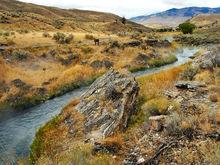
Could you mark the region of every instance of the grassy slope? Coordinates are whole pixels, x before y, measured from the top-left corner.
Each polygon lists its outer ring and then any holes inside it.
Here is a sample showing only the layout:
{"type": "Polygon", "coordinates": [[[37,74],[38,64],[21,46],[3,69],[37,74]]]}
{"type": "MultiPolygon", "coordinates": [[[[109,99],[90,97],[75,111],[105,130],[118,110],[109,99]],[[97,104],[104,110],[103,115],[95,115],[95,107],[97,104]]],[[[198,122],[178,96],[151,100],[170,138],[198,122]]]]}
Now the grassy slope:
{"type": "MultiPolygon", "coordinates": [[[[109,145],[114,144],[118,144],[121,148],[121,152],[117,153],[117,159],[113,159],[115,163],[120,163],[124,159],[125,153],[130,151],[130,148],[137,145],[139,140],[143,135],[137,133],[141,130],[146,126],[145,124],[148,120],[149,116],[151,116],[153,111],[157,113],[166,114],[167,108],[171,105],[175,107],[170,113],[179,112],[179,105],[171,100],[167,100],[167,99],[164,95],[164,90],[166,90],[173,87],[175,81],[179,79],[179,75],[189,68],[189,64],[167,70],[157,74],[146,76],[141,77],[137,79],[140,86],[139,103],[137,114],[132,117],[130,121],[129,128],[125,133],[121,134],[114,135],[113,137],[110,137],[110,143],[107,139],[109,145]],[[151,112],[150,108],[153,107],[151,112]]],[[[111,155],[105,156],[101,155],[91,156],[92,151],[88,149],[87,144],[80,143],[78,140],[78,144],[73,144],[72,142],[66,143],[70,147],[66,150],[58,151],[60,148],[56,146],[59,141],[66,141],[69,139],[64,136],[56,136],[58,131],[63,128],[61,122],[54,123],[52,128],[49,128],[55,119],[39,130],[37,137],[32,145],[32,152],[39,155],[34,157],[38,162],[39,164],[44,163],[48,164],[53,162],[54,163],[63,164],[61,163],[72,161],[77,163],[81,163],[76,155],[87,150],[87,156],[82,154],[81,158],[82,160],[86,159],[88,163],[98,159],[101,165],[104,157],[105,163],[112,163],[111,155]],[[77,151],[75,149],[76,145],[80,145],[80,149],[73,155],[69,154],[69,152],[77,151]],[[55,155],[48,150],[48,148],[52,149],[60,154],[55,155]],[[49,145],[51,146],[46,148],[41,150],[40,146],[49,145]],[[38,140],[42,140],[39,145],[36,144],[38,140]],[[49,154],[50,160],[48,158],[47,154],[49,154]]],[[[196,161],[201,161],[204,159],[209,162],[215,163],[219,162],[218,158],[219,144],[213,140],[210,139],[206,141],[203,141],[205,145],[199,146],[199,150],[205,154],[201,157],[194,157],[192,160],[191,158],[194,154],[189,150],[182,148],[182,153],[188,155],[182,159],[181,154],[175,158],[179,162],[185,161],[190,162],[196,161]],[[211,144],[212,148],[209,147],[211,144]],[[209,155],[208,157],[205,155],[209,155]]],[[[218,67],[212,72],[205,70],[199,71],[195,77],[195,80],[204,82],[208,84],[209,92],[211,93],[215,92],[218,96],[216,96],[220,99],[219,93],[217,94],[219,84],[220,82],[219,71],[218,67]],[[210,82],[209,78],[215,76],[215,81],[210,82]]],[[[207,129],[214,129],[206,126],[213,124],[211,118],[206,111],[201,117],[194,117],[194,122],[200,123],[197,129],[199,129],[202,131],[207,131],[207,129]],[[203,119],[207,119],[212,123],[204,123],[203,119]]],[[[74,101],[69,105],[67,106],[59,117],[59,121],[61,118],[65,118],[65,114],[68,114],[68,107],[71,108],[79,101],[74,101]]],[[[183,119],[183,123],[185,122],[189,122],[189,124],[187,128],[192,128],[196,126],[188,121],[192,119],[192,117],[200,114],[194,114],[183,119]]],[[[214,120],[220,122],[219,114],[214,120]]],[[[183,129],[184,125],[179,126],[183,129]]],[[[61,145],[60,147],[65,147],[65,145],[61,145]]],[[[163,158],[161,158],[161,163],[163,162],[163,158]]],[[[196,143],[197,141],[191,143],[196,143]]]]}
{"type": "MultiPolygon", "coordinates": [[[[7,24],[3,26],[0,26],[2,28],[13,29],[17,28],[18,29],[24,28],[36,30],[56,30],[53,25],[57,20],[63,22],[64,26],[60,27],[59,29],[67,30],[84,31],[90,32],[92,28],[92,31],[104,31],[104,32],[112,30],[114,25],[111,23],[116,21],[114,20],[118,20],[122,19],[118,16],[113,14],[92,11],[88,11],[73,9],[70,10],[53,7],[49,7],[32,4],[20,2],[14,0],[10,1],[4,0],[0,0],[0,10],[2,10],[0,14],[6,16],[13,25],[7,24]]],[[[138,24],[128,21],[127,24],[127,29],[135,30],[150,31],[150,29],[138,24]]],[[[115,32],[123,31],[124,27],[121,23],[116,30],[115,28],[115,32]]]]}
{"type": "Polygon", "coordinates": [[[8,45],[12,47],[1,53],[0,59],[3,63],[1,72],[7,76],[1,77],[0,102],[3,103],[7,102],[16,107],[26,107],[31,106],[48,99],[62,94],[83,85],[91,83],[95,78],[108,70],[104,67],[94,69],[89,65],[96,60],[106,60],[112,62],[115,69],[127,68],[134,71],[151,67],[156,67],[174,62],[177,59],[171,54],[175,47],[171,46],[168,48],[157,48],[148,46],[143,42],[147,38],[158,37],[153,33],[148,33],[150,29],[138,24],[134,23],[128,21],[125,25],[120,22],[120,18],[113,14],[88,11],[58,9],[60,8],[47,7],[24,3],[16,1],[8,1],[0,0],[0,17],[2,21],[0,24],[0,42],[8,45]],[[74,40],[69,44],[57,44],[52,37],[57,31],[74,35],[74,40]],[[12,86],[11,80],[20,79],[28,85],[33,87],[29,90],[22,90],[25,88],[12,86]],[[26,60],[17,61],[13,55],[13,51],[28,52],[28,56],[26,60]],[[137,64],[136,59],[139,53],[143,53],[150,57],[147,64],[137,64]],[[95,46],[93,41],[85,38],[86,34],[92,34],[94,38],[101,38],[101,46],[95,46]],[[134,40],[139,40],[143,43],[138,47],[124,47],[123,44],[134,40]],[[70,54],[74,58],[68,65],[62,63],[67,62],[70,54]],[[112,45],[116,40],[120,45],[112,48],[112,45]],[[45,32],[49,33],[50,37],[42,37],[45,32]],[[154,58],[150,56],[155,53],[158,57],[154,58]],[[121,31],[125,35],[116,35],[121,31]],[[60,23],[53,25],[57,21],[61,21],[61,27],[60,23]],[[39,94],[39,90],[43,90],[43,94],[39,94]],[[16,9],[21,7],[23,12],[16,9]],[[47,17],[49,15],[52,17],[47,17]]]}

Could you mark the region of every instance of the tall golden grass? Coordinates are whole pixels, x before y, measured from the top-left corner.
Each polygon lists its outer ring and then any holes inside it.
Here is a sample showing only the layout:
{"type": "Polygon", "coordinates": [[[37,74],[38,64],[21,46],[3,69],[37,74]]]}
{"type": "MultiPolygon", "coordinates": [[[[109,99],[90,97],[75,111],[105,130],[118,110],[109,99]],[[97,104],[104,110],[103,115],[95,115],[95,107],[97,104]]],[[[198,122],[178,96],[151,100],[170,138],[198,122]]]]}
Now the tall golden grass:
{"type": "Polygon", "coordinates": [[[7,74],[8,70],[3,60],[1,58],[0,60],[0,82],[5,80],[5,78],[7,74]]]}
{"type": "Polygon", "coordinates": [[[80,65],[75,65],[75,66],[68,69],[63,72],[59,77],[56,82],[51,85],[50,88],[51,90],[58,89],[56,88],[65,84],[75,83],[79,83],[83,81],[87,80],[94,77],[103,72],[105,71],[103,69],[96,71],[91,68],[92,67],[80,65]]]}
{"type": "Polygon", "coordinates": [[[177,78],[179,74],[179,73],[183,71],[185,67],[183,64],[182,66],[174,68],[155,74],[147,76],[144,76],[137,79],[139,83],[140,89],[140,96],[145,98],[146,100],[150,100],[155,98],[158,97],[162,96],[163,92],[163,90],[168,88],[172,86],[177,78]]]}

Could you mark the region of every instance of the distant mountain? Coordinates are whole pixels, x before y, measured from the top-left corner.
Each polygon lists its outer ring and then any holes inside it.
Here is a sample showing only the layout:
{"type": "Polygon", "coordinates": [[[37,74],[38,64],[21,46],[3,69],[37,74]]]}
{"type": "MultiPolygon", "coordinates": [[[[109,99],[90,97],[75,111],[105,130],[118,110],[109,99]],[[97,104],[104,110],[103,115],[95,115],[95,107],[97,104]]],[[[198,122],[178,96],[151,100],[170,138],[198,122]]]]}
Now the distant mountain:
{"type": "Polygon", "coordinates": [[[149,15],[146,15],[134,17],[129,20],[131,20],[135,22],[147,25],[150,24],[160,24],[166,26],[174,27],[187,20],[190,19],[195,16],[201,14],[216,14],[220,13],[220,7],[218,8],[199,7],[187,7],[189,8],[184,8],[178,9],[174,8],[163,12],[149,15]]]}

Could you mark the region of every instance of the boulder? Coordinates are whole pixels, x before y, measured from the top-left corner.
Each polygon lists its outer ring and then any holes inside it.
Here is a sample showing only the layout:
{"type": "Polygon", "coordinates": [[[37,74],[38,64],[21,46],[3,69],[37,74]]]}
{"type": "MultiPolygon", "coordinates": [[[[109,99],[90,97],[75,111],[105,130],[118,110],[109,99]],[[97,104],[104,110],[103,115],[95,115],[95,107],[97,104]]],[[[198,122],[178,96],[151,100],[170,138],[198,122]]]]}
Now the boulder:
{"type": "Polygon", "coordinates": [[[22,88],[23,87],[27,84],[26,83],[19,79],[14,79],[16,80],[12,80],[11,83],[13,85],[18,88],[22,88]]]}
{"type": "Polygon", "coordinates": [[[199,67],[203,69],[211,69],[217,66],[220,67],[220,53],[219,55],[218,51],[212,50],[214,51],[208,51],[201,55],[197,57],[193,60],[193,66],[195,66],[199,67]]]}
{"type": "Polygon", "coordinates": [[[148,62],[146,61],[149,60],[149,57],[146,55],[142,53],[139,53],[135,59],[134,58],[135,63],[139,65],[139,64],[144,65],[148,62]]]}
{"type": "Polygon", "coordinates": [[[113,62],[110,61],[106,59],[107,60],[103,60],[103,66],[108,69],[111,69],[109,68],[113,67],[113,62]]]}
{"type": "Polygon", "coordinates": [[[89,65],[95,69],[102,68],[103,64],[102,61],[98,60],[96,60],[94,61],[89,65]]]}
{"type": "Polygon", "coordinates": [[[159,116],[153,116],[149,117],[150,127],[151,125],[151,130],[158,131],[162,130],[165,124],[167,117],[166,115],[161,115],[159,116]]]}
{"type": "Polygon", "coordinates": [[[132,42],[128,42],[124,44],[124,47],[137,47],[141,45],[141,42],[139,41],[130,41],[132,42]]]}
{"type": "Polygon", "coordinates": [[[104,67],[108,69],[111,69],[109,68],[113,67],[113,62],[112,62],[107,59],[102,60],[104,61],[96,60],[94,61],[89,65],[95,69],[98,69],[104,67]]]}
{"type": "Polygon", "coordinates": [[[86,92],[81,96],[80,103],[74,108],[79,112],[84,115],[86,119],[85,124],[86,134],[88,139],[97,139],[104,138],[113,134],[116,130],[120,131],[124,131],[126,129],[129,117],[135,110],[135,105],[139,89],[138,85],[133,76],[129,73],[124,73],[111,70],[104,75],[100,78],[95,81],[90,87],[87,92],[86,92]]]}
{"type": "Polygon", "coordinates": [[[178,81],[178,83],[177,81],[175,85],[177,88],[184,89],[197,89],[202,87],[206,87],[206,85],[204,83],[196,81],[178,81]]]}
{"type": "Polygon", "coordinates": [[[167,40],[161,40],[153,39],[149,39],[145,41],[146,44],[150,46],[161,47],[167,47],[171,46],[171,43],[167,40]]]}

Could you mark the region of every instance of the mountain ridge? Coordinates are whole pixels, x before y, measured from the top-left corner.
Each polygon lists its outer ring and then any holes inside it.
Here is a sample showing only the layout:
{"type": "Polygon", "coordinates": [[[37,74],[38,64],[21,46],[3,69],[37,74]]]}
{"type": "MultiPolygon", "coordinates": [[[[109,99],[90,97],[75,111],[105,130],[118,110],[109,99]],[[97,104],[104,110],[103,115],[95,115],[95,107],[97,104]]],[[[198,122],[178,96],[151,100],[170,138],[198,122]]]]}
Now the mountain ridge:
{"type": "Polygon", "coordinates": [[[202,14],[216,14],[220,13],[220,7],[213,8],[207,7],[187,7],[183,8],[179,8],[181,9],[176,8],[172,8],[168,10],[161,12],[153,14],[148,15],[144,15],[135,17],[133,17],[129,20],[136,22],[136,23],[149,24],[162,24],[166,26],[172,26],[170,27],[176,26],[180,23],[181,23],[197,15],[202,14]],[[172,20],[172,24],[171,22],[172,20]]]}

